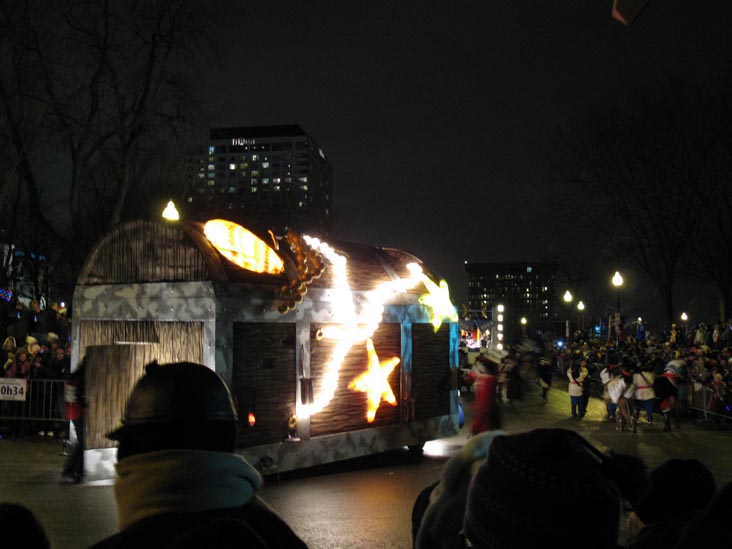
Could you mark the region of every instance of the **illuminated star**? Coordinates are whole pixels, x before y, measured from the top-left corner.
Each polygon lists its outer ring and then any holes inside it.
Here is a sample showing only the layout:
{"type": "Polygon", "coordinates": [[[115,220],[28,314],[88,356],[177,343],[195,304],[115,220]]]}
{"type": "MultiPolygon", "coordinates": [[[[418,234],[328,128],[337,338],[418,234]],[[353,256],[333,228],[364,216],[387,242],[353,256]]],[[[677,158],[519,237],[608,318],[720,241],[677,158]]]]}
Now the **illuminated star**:
{"type": "Polygon", "coordinates": [[[459,321],[455,307],[450,300],[448,284],[444,279],[440,281],[439,286],[432,281],[428,276],[422,275],[422,280],[429,293],[420,296],[419,301],[431,309],[431,322],[436,333],[439,329],[443,320],[455,322],[459,321]]]}
{"type": "Polygon", "coordinates": [[[393,357],[388,360],[380,362],[378,356],[375,351],[372,339],[367,337],[366,344],[369,365],[368,370],[349,383],[348,388],[352,390],[366,393],[368,400],[367,419],[369,423],[374,421],[376,412],[382,400],[394,406],[398,403],[388,381],[388,377],[401,360],[397,357],[393,357]]]}

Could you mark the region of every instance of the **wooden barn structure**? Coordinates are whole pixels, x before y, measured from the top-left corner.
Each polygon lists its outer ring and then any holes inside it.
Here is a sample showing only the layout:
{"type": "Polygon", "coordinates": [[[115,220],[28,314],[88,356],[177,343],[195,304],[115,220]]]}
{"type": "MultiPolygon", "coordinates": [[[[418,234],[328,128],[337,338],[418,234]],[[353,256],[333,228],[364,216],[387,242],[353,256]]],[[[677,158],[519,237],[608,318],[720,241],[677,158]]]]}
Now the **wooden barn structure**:
{"type": "Polygon", "coordinates": [[[104,435],[119,423],[128,395],[148,362],[194,361],[216,371],[230,387],[239,414],[238,451],[265,473],[296,469],[403,447],[421,447],[426,441],[455,434],[458,427],[457,373],[459,328],[455,321],[445,321],[436,330],[431,322],[432,309],[421,300],[434,278],[418,259],[404,251],[339,242],[321,243],[296,234],[258,239],[255,255],[265,248],[271,257],[263,263],[236,265],[241,253],[228,250],[240,235],[229,233],[229,244],[217,245],[202,223],[134,221],[119,226],[101,238],[88,257],[78,279],[74,299],[72,363],[87,357],[87,408],[85,468],[89,479],[112,478],[117,449],[104,435]],[[369,391],[357,389],[353,381],[388,360],[399,363],[385,375],[394,398],[392,403],[379,396],[375,413],[367,414],[369,391]],[[415,264],[423,280],[414,284],[415,264]]]}

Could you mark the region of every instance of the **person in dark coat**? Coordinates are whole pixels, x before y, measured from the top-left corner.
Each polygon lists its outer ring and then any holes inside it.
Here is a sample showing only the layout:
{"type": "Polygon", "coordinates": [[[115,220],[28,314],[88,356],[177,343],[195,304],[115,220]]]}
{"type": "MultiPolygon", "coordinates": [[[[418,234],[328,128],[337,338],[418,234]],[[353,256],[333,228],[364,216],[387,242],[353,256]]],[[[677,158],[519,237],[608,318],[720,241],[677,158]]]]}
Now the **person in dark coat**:
{"type": "Polygon", "coordinates": [[[0,532],[2,532],[2,547],[8,549],[50,549],[50,544],[45,529],[34,513],[22,504],[7,502],[1,502],[0,507],[0,532]]]}
{"type": "Polygon", "coordinates": [[[650,472],[651,489],[630,514],[628,524],[628,547],[634,549],[644,549],[673,547],[687,526],[697,520],[717,494],[716,482],[712,473],[706,465],[695,459],[672,458],[650,472]]]}
{"type": "Polygon", "coordinates": [[[28,310],[22,302],[16,299],[13,310],[11,310],[6,329],[6,335],[14,338],[16,345],[23,345],[26,341],[30,320],[30,315],[28,310]]]}
{"type": "Polygon", "coordinates": [[[98,548],[159,547],[174,548],[214,547],[305,548],[305,544],[278,515],[255,494],[263,484],[262,475],[242,457],[235,453],[237,416],[227,387],[221,378],[206,366],[186,362],[163,365],[154,362],[146,366],[146,373],[137,383],[128,401],[121,427],[107,436],[119,442],[115,490],[120,532],[92,546],[98,548]]]}
{"type": "Polygon", "coordinates": [[[667,367],[662,374],[655,378],[654,383],[654,389],[655,395],[660,401],[660,406],[664,420],[663,432],[671,432],[671,420],[673,415],[676,420],[677,428],[679,423],[677,412],[679,387],[682,382],[681,374],[674,367],[667,367]]]}
{"type": "Polygon", "coordinates": [[[515,355],[508,355],[504,360],[506,371],[506,397],[509,402],[521,399],[523,392],[522,383],[522,379],[519,372],[518,361],[515,355]]]}
{"type": "Polygon", "coordinates": [[[542,398],[546,403],[547,399],[547,395],[552,383],[553,369],[551,360],[545,357],[541,357],[538,362],[537,367],[537,376],[539,384],[542,390],[542,398]]]}

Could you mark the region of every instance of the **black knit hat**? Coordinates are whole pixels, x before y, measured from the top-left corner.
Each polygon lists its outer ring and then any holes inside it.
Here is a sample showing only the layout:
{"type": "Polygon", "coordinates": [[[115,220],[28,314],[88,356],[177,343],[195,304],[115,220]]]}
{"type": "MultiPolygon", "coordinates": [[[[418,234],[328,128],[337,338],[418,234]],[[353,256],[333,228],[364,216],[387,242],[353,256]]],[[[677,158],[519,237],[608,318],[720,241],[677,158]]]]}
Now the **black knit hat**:
{"type": "Polygon", "coordinates": [[[608,476],[610,471],[618,471],[617,467],[607,464],[615,458],[603,454],[573,431],[561,429],[539,429],[525,433],[495,437],[487,461],[482,465],[474,478],[469,491],[464,526],[465,537],[476,547],[486,548],[539,547],[561,547],[565,549],[593,547],[616,547],[622,496],[616,482],[608,476]]]}
{"type": "Polygon", "coordinates": [[[672,458],[650,472],[652,486],[650,492],[636,508],[635,512],[642,521],[647,524],[675,517],[683,517],[695,511],[704,510],[716,494],[716,482],[711,472],[701,461],[694,459],[672,458]]]}

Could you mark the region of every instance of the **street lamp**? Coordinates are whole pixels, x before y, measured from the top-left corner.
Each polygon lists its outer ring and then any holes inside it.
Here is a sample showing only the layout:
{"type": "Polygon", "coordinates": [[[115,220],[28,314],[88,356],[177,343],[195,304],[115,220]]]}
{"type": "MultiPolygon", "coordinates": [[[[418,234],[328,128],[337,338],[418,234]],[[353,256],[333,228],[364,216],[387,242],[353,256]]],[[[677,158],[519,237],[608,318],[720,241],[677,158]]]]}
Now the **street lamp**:
{"type": "Polygon", "coordinates": [[[580,300],[577,305],[577,308],[579,312],[579,328],[580,332],[584,333],[584,318],[583,320],[585,306],[583,302],[583,301],[580,300]]]}
{"type": "Polygon", "coordinates": [[[612,284],[616,289],[616,295],[617,299],[616,304],[616,311],[619,315],[620,311],[620,288],[623,284],[624,280],[619,271],[616,271],[614,275],[611,280],[612,284]]]}
{"type": "Polygon", "coordinates": [[[680,317],[683,323],[684,329],[684,335],[686,335],[687,330],[687,326],[688,316],[685,312],[682,312],[681,317],[680,317]]]}
{"type": "Polygon", "coordinates": [[[521,317],[520,322],[522,329],[522,337],[525,339],[527,336],[526,329],[527,321],[526,317],[521,317]]]}
{"type": "Polygon", "coordinates": [[[623,278],[619,272],[620,271],[616,271],[611,280],[612,284],[616,289],[616,308],[614,325],[616,340],[616,344],[619,344],[620,340],[620,288],[623,283],[623,278]]]}
{"type": "Polygon", "coordinates": [[[570,334],[570,312],[569,306],[573,299],[571,292],[567,290],[562,298],[567,305],[567,316],[565,332],[565,336],[568,341],[570,334]]]}

